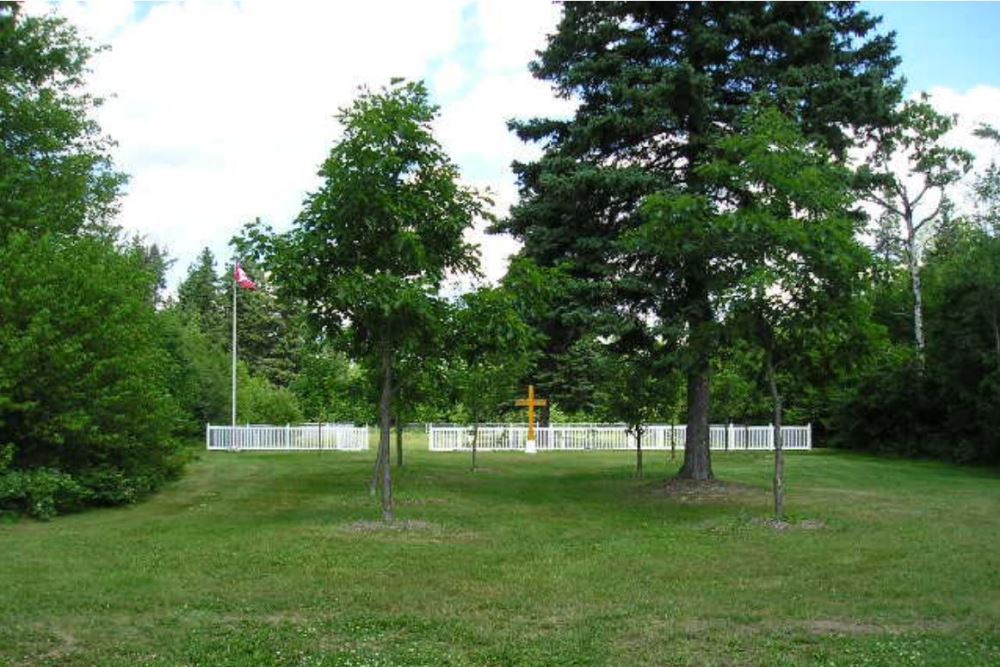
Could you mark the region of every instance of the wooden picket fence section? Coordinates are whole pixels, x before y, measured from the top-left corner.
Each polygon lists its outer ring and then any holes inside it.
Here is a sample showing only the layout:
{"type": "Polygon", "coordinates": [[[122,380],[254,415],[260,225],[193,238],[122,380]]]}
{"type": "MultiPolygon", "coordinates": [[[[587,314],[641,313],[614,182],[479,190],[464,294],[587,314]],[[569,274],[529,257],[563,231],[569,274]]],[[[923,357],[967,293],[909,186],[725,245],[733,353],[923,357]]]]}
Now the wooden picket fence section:
{"type": "Polygon", "coordinates": [[[358,427],[351,424],[328,424],[266,425],[250,425],[226,426],[206,425],[206,446],[207,450],[236,451],[364,451],[369,449],[369,432],[367,426],[358,427]]]}
{"type": "MultiPolygon", "coordinates": [[[[636,437],[621,424],[587,425],[563,424],[536,428],[536,450],[541,451],[636,450],[636,437]]],[[[714,450],[753,451],[769,451],[774,449],[774,428],[770,425],[757,426],[729,424],[710,426],[710,447],[714,450]]],[[[477,451],[524,451],[526,447],[527,425],[480,425],[476,439],[477,451]]],[[[428,429],[429,450],[433,452],[471,451],[474,429],[470,426],[444,426],[430,425],[428,429]]],[[[684,449],[686,437],[686,425],[653,424],[646,427],[642,440],[643,450],[657,450],[684,449]]],[[[812,450],[812,430],[810,424],[805,426],[782,426],[783,448],[790,450],[812,450]]]]}

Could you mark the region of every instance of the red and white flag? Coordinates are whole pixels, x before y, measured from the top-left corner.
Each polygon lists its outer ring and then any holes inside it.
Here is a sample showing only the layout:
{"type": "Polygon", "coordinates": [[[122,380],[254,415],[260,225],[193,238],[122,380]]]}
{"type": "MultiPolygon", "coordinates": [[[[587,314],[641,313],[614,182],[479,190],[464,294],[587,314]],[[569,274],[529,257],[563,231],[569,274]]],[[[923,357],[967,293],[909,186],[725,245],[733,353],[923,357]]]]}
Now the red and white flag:
{"type": "Polygon", "coordinates": [[[257,288],[257,284],[253,281],[250,278],[240,265],[237,263],[234,269],[234,279],[237,284],[244,289],[253,290],[257,288]]]}

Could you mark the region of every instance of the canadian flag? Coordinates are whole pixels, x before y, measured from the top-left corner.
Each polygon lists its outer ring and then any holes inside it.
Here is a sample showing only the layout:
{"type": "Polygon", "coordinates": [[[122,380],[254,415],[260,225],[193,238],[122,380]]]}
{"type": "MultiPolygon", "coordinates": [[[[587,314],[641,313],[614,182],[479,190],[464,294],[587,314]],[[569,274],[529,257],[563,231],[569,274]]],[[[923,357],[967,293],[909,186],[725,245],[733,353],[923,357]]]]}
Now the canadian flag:
{"type": "Polygon", "coordinates": [[[257,284],[253,281],[250,278],[240,265],[237,263],[234,269],[234,279],[237,284],[244,289],[253,290],[257,288],[257,284]]]}

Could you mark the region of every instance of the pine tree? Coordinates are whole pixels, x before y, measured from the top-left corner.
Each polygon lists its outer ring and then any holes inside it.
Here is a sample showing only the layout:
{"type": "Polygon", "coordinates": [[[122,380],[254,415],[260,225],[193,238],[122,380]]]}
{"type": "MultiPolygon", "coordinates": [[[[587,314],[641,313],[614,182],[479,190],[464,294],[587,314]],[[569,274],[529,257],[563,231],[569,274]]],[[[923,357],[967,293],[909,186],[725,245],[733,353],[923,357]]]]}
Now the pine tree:
{"type": "Polygon", "coordinates": [[[883,123],[900,94],[900,83],[892,78],[896,64],[893,35],[873,34],[878,21],[851,3],[580,3],[566,3],[559,27],[531,68],[536,77],[552,82],[559,95],[580,101],[571,119],[537,119],[512,124],[522,140],[543,143],[546,152],[537,162],[515,165],[521,188],[521,202],[497,229],[514,234],[525,243],[523,253],[544,266],[560,266],[574,281],[564,305],[547,316],[551,352],[564,352],[600,319],[588,314],[626,309],[634,316],[658,320],[660,333],[685,342],[681,363],[688,379],[688,440],[681,477],[711,479],[708,442],[710,360],[718,342],[717,314],[713,311],[713,295],[727,284],[725,236],[713,211],[697,204],[704,197],[727,207],[744,204],[700,177],[698,168],[711,162],[718,137],[729,133],[753,100],[762,98],[793,119],[807,137],[842,157],[853,141],[849,130],[883,123]],[[642,223],[641,204],[653,192],[669,203],[669,234],[657,250],[622,243],[626,234],[642,223]]]}

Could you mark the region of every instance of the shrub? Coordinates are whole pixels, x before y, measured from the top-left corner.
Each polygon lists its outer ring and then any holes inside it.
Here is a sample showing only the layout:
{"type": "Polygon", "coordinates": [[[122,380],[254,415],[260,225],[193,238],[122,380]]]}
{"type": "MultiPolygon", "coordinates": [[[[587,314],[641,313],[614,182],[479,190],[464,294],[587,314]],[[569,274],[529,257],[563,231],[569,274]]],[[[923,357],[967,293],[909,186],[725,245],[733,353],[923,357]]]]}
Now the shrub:
{"type": "Polygon", "coordinates": [[[71,476],[55,469],[42,468],[31,470],[11,470],[0,473],[0,511],[14,512],[31,516],[44,520],[50,519],[57,514],[78,509],[91,499],[91,492],[71,476]]]}
{"type": "Polygon", "coordinates": [[[169,477],[178,451],[172,435],[180,414],[168,383],[171,361],[163,348],[152,298],[155,278],[144,267],[142,256],[100,238],[36,238],[17,233],[0,250],[0,347],[0,442],[18,443],[9,468],[25,472],[7,479],[7,504],[31,503],[30,514],[43,515],[83,500],[128,502],[169,477]],[[82,493],[95,469],[103,473],[94,479],[134,478],[129,483],[103,482],[94,487],[94,495],[82,493]],[[117,474],[106,478],[105,470],[117,474]]]}

